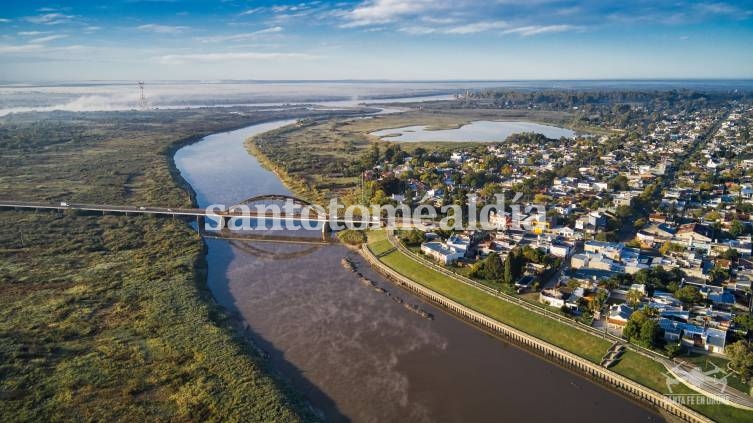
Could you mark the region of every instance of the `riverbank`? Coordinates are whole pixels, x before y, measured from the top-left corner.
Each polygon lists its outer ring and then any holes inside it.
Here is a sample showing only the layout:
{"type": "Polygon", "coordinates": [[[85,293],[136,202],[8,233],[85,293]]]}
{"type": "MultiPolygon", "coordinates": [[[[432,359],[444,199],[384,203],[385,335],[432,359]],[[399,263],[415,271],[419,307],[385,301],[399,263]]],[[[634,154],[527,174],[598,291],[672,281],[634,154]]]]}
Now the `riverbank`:
{"type": "Polygon", "coordinates": [[[504,324],[440,294],[435,289],[429,289],[423,284],[415,281],[394,270],[392,266],[387,265],[370,250],[368,244],[364,244],[361,250],[362,256],[372,265],[399,285],[424,297],[442,306],[447,310],[495,334],[500,335],[506,340],[513,342],[536,354],[542,355],[548,359],[575,371],[586,377],[592,378],[618,389],[634,398],[647,402],[672,415],[694,423],[704,423],[712,421],[702,415],[675,403],[662,395],[618,375],[590,361],[543,341],[525,332],[504,324]]]}
{"type": "MultiPolygon", "coordinates": [[[[451,279],[447,276],[419,263],[392,247],[384,231],[369,231],[368,251],[381,263],[409,280],[416,282],[436,293],[482,315],[519,330],[532,337],[544,341],[574,354],[590,362],[598,365],[609,344],[605,341],[551,320],[526,311],[518,306],[504,302],[480,291],[451,279]]],[[[666,370],[662,364],[641,355],[628,350],[610,372],[623,376],[662,395],[668,394],[665,376],[666,370]]],[[[731,422],[744,421],[753,417],[753,412],[743,410],[723,405],[702,405],[696,404],[689,407],[718,422],[731,422]]],[[[673,394],[688,395],[698,394],[685,386],[674,387],[673,394]]]]}

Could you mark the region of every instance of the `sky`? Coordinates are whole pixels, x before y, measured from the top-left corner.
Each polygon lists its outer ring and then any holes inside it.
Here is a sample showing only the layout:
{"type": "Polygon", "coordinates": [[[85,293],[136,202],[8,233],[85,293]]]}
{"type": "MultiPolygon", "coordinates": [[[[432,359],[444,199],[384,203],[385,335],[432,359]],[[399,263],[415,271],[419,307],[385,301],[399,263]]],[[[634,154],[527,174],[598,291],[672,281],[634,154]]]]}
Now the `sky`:
{"type": "Polygon", "coordinates": [[[593,0],[579,2],[552,0],[388,0],[287,2],[283,1],[197,0],[44,1],[28,0],[3,0],[0,10],[0,81],[124,80],[325,80],[348,79],[432,80],[625,79],[753,78],[753,0],[734,2],[695,1],[593,0]]]}

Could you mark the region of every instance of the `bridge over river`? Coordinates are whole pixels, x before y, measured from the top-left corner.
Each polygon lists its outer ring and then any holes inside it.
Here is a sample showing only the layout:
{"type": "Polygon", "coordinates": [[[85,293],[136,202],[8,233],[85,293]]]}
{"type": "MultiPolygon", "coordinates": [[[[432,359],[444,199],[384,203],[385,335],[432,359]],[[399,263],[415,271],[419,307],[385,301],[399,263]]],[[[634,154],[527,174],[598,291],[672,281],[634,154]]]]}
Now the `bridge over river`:
{"type": "Polygon", "coordinates": [[[178,217],[189,217],[196,218],[198,223],[202,219],[206,218],[213,219],[222,218],[224,227],[232,218],[272,222],[297,222],[309,225],[309,228],[318,229],[320,225],[322,233],[332,232],[332,224],[345,225],[358,228],[364,228],[376,225],[381,227],[386,219],[373,219],[356,217],[350,218],[331,216],[322,208],[299,198],[285,195],[259,195],[245,200],[224,210],[218,208],[212,209],[126,205],[92,204],[61,202],[56,203],[12,200],[0,200],[0,208],[11,209],[49,210],[62,211],[71,210],[87,212],[100,212],[104,213],[158,215],[178,217]]]}

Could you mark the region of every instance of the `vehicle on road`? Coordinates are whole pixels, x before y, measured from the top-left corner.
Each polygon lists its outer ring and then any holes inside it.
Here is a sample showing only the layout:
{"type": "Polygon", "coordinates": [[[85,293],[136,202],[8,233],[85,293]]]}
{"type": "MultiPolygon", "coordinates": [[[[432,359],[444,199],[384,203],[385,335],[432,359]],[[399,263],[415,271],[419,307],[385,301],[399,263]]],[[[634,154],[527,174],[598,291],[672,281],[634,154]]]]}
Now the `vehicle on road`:
{"type": "Polygon", "coordinates": [[[60,206],[63,207],[68,207],[69,205],[69,203],[67,202],[60,202],[60,206]]]}

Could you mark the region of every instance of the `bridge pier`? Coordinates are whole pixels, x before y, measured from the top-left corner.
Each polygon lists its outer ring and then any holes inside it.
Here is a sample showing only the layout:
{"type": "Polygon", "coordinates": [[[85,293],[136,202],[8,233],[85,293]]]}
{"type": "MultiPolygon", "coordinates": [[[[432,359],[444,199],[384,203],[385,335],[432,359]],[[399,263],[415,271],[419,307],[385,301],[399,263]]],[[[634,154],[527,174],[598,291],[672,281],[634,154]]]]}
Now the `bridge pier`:
{"type": "Polygon", "coordinates": [[[324,222],[322,226],[322,233],[323,235],[327,234],[331,232],[331,226],[329,220],[328,220],[324,222]]]}

